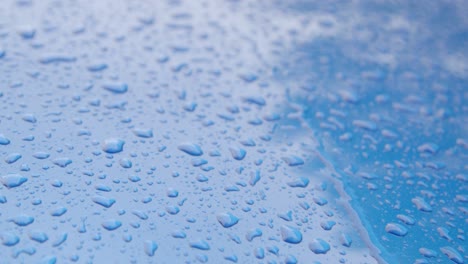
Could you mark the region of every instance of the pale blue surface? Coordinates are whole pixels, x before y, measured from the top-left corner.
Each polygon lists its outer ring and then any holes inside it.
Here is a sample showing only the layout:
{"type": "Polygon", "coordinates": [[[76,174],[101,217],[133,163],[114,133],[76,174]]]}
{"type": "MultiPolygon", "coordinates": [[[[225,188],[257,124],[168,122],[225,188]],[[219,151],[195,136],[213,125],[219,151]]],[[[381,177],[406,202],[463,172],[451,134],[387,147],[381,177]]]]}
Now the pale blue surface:
{"type": "Polygon", "coordinates": [[[0,9],[0,263],[326,263],[467,263],[466,242],[468,190],[467,161],[468,129],[468,4],[463,1],[178,1],[4,0],[0,9]]]}

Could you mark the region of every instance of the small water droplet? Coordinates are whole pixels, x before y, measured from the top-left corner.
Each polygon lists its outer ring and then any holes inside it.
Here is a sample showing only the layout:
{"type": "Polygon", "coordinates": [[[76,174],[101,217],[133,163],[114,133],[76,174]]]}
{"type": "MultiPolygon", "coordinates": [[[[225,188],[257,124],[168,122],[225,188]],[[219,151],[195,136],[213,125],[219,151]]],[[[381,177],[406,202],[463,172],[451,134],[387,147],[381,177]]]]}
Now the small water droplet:
{"type": "Polygon", "coordinates": [[[291,156],[284,157],[283,160],[290,166],[296,166],[303,165],[304,163],[303,159],[294,155],[289,155],[291,156]]]}
{"type": "Polygon", "coordinates": [[[102,85],[102,87],[106,90],[115,94],[122,94],[127,92],[128,90],[128,85],[124,83],[107,83],[102,85]]]}
{"type": "Polygon", "coordinates": [[[150,129],[137,128],[133,130],[133,133],[137,136],[143,138],[152,138],[153,136],[153,131],[150,129]]]}

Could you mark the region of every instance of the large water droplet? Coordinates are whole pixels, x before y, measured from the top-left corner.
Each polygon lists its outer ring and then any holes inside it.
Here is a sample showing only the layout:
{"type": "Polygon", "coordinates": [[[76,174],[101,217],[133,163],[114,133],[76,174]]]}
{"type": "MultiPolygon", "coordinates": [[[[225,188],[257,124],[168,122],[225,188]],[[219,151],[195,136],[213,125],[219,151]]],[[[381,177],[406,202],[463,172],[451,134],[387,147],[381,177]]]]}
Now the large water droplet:
{"type": "Polygon", "coordinates": [[[151,240],[146,240],[144,243],[144,249],[145,253],[149,256],[154,256],[155,252],[158,248],[158,246],[156,242],[151,240]]]}
{"type": "Polygon", "coordinates": [[[102,196],[94,196],[92,199],[95,203],[107,208],[109,208],[115,203],[115,199],[109,198],[102,196]]]}
{"type": "Polygon", "coordinates": [[[301,232],[297,228],[285,225],[284,225],[282,226],[281,227],[281,234],[283,241],[288,242],[286,243],[296,244],[300,243],[302,240],[302,236],[301,232]]]}
{"type": "Polygon", "coordinates": [[[407,228],[399,224],[395,223],[388,223],[385,228],[385,231],[391,234],[398,236],[405,236],[408,232],[407,228]]]}
{"type": "Polygon", "coordinates": [[[20,186],[27,181],[27,178],[22,176],[23,175],[15,174],[9,174],[1,177],[1,181],[4,186],[8,188],[14,188],[20,186]]]}
{"type": "Polygon", "coordinates": [[[228,228],[233,226],[237,224],[239,220],[239,218],[235,216],[230,213],[221,213],[217,215],[217,219],[218,221],[223,227],[228,228]]]}
{"type": "Polygon", "coordinates": [[[209,244],[206,241],[202,240],[195,240],[197,241],[193,241],[189,243],[190,247],[197,249],[204,250],[209,250],[210,248],[209,244]]]}
{"type": "Polygon", "coordinates": [[[192,143],[183,143],[178,146],[178,149],[190,155],[195,156],[199,156],[203,155],[203,152],[200,146],[192,143]]]}
{"type": "Polygon", "coordinates": [[[16,225],[21,226],[26,226],[34,222],[34,217],[28,215],[22,214],[12,218],[11,221],[15,223],[16,225]]]}
{"type": "Polygon", "coordinates": [[[111,154],[118,153],[122,151],[123,151],[123,147],[125,143],[125,141],[121,139],[115,138],[111,138],[105,140],[102,147],[104,151],[111,154]]]}
{"type": "Polygon", "coordinates": [[[309,249],[316,254],[326,254],[330,249],[330,245],[325,241],[319,238],[315,238],[312,242],[309,243],[309,249]]]}

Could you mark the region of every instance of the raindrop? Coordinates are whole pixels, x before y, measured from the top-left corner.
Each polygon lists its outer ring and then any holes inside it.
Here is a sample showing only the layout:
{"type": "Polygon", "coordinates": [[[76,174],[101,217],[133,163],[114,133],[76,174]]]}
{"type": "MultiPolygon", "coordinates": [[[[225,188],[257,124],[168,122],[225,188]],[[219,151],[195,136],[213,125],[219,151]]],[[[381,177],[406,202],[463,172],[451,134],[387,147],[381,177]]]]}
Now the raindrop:
{"type": "Polygon", "coordinates": [[[111,138],[105,140],[102,147],[103,151],[104,151],[111,154],[118,153],[122,151],[123,151],[123,147],[125,143],[126,142],[121,139],[115,138],[111,138]]]}
{"type": "Polygon", "coordinates": [[[102,227],[103,227],[107,230],[112,231],[120,227],[123,224],[119,221],[114,219],[109,219],[107,220],[106,220],[101,223],[102,227]]]}
{"type": "Polygon", "coordinates": [[[309,248],[313,253],[318,254],[326,254],[330,249],[330,245],[325,241],[319,238],[317,238],[312,241],[312,242],[309,243],[309,248]]]}
{"type": "Polygon", "coordinates": [[[217,219],[218,221],[223,227],[228,228],[233,226],[237,224],[239,220],[240,219],[230,213],[221,213],[217,215],[217,219]]]}
{"type": "Polygon", "coordinates": [[[151,240],[146,240],[144,243],[144,249],[145,253],[149,256],[154,256],[155,252],[158,248],[158,247],[157,243],[151,240]]]}
{"type": "Polygon", "coordinates": [[[9,174],[1,177],[1,181],[4,186],[8,188],[14,188],[20,186],[27,181],[27,178],[22,176],[18,174],[9,174]]]}
{"type": "Polygon", "coordinates": [[[302,236],[301,232],[297,228],[289,226],[284,225],[282,226],[281,227],[281,234],[283,241],[288,242],[286,243],[296,244],[300,243],[302,240],[302,236]]]}
{"type": "Polygon", "coordinates": [[[178,149],[190,155],[195,156],[199,156],[203,155],[203,153],[202,149],[198,145],[191,143],[183,143],[178,146],[178,149]]]}

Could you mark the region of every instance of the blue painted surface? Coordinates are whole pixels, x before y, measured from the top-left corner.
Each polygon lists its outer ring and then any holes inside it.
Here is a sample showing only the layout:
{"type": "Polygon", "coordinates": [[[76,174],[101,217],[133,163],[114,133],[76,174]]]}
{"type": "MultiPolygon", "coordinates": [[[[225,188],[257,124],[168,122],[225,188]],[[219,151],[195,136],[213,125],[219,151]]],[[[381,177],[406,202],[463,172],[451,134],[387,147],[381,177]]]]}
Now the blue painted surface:
{"type": "Polygon", "coordinates": [[[463,1],[380,1],[169,1],[5,0],[0,5],[0,215],[0,263],[227,263],[467,263],[465,231],[467,226],[468,72],[468,5],[463,1]]]}

